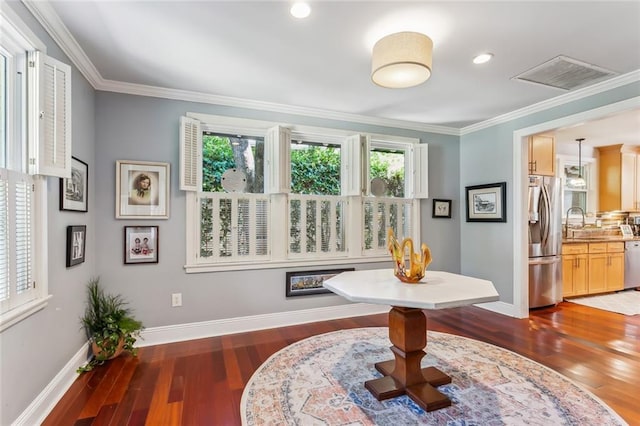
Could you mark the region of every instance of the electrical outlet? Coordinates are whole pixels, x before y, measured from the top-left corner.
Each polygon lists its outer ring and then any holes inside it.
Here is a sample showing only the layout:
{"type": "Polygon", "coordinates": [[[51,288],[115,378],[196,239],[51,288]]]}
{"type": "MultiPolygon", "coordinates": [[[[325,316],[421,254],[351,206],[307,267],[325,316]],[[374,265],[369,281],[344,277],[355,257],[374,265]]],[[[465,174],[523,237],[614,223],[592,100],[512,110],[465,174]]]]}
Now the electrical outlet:
{"type": "Polygon", "coordinates": [[[178,307],[182,306],[182,294],[180,293],[173,293],[171,299],[171,306],[174,307],[178,307]]]}

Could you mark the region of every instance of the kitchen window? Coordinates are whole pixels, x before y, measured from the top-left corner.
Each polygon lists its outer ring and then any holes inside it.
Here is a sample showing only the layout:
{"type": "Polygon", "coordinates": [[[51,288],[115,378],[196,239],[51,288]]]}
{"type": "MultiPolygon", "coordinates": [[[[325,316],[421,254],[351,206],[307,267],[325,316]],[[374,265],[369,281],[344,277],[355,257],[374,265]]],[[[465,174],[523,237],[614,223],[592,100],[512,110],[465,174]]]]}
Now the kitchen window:
{"type": "Polygon", "coordinates": [[[582,164],[581,169],[579,167],[577,162],[568,161],[563,164],[563,212],[564,212],[573,207],[580,207],[586,214],[588,210],[589,205],[588,203],[589,193],[591,189],[590,183],[591,179],[591,168],[590,164],[582,164]],[[572,186],[571,182],[573,178],[576,178],[581,175],[585,180],[587,186],[581,187],[572,186]]]}
{"type": "Polygon", "coordinates": [[[345,131],[191,113],[181,119],[181,189],[186,191],[187,213],[187,237],[186,270],[190,272],[278,267],[302,264],[307,266],[387,260],[386,229],[392,226],[396,235],[419,238],[419,198],[426,197],[427,181],[427,144],[419,145],[416,139],[350,133],[345,131]],[[375,195],[371,193],[369,176],[382,180],[394,190],[375,195]],[[246,165],[240,164],[238,157],[247,160],[246,165]]]}

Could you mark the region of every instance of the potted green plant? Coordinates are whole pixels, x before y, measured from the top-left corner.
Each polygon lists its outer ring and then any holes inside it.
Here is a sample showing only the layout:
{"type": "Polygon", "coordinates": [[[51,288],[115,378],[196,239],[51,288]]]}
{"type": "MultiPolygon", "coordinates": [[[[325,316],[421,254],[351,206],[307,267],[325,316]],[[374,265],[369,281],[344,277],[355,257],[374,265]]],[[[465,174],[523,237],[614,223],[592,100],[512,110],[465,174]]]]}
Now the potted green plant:
{"type": "Polygon", "coordinates": [[[82,325],[92,346],[93,358],[84,366],[79,368],[78,372],[90,371],[97,365],[101,364],[105,361],[119,356],[124,351],[129,351],[135,357],[137,350],[134,345],[144,327],[142,323],[133,317],[131,309],[126,307],[127,303],[121,295],[114,295],[105,293],[104,289],[100,286],[98,278],[92,278],[87,285],[87,303],[84,314],[81,318],[82,325]]]}

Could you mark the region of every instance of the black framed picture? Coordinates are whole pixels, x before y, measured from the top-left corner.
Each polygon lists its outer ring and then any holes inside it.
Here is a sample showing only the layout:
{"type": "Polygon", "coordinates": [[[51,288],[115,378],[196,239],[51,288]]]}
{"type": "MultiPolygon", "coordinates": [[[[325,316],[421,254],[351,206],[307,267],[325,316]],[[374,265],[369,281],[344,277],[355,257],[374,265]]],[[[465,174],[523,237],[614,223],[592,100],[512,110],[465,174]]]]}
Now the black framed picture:
{"type": "Polygon", "coordinates": [[[124,226],[124,264],[158,263],[159,259],[159,235],[158,226],[124,226]]]}
{"type": "Polygon", "coordinates": [[[60,204],[59,209],[69,211],[88,212],[88,164],[72,156],[71,167],[71,178],[60,178],[60,204]]]}
{"type": "Polygon", "coordinates": [[[491,184],[468,186],[466,188],[466,222],[507,222],[506,213],[506,182],[500,182],[491,184]]]}
{"type": "Polygon", "coordinates": [[[85,262],[86,234],[86,225],[81,225],[79,226],[68,226],[67,229],[66,254],[66,266],[69,267],[85,262]]]}
{"type": "Polygon", "coordinates": [[[323,287],[323,282],[328,279],[333,277],[343,272],[356,270],[354,268],[345,268],[342,269],[288,272],[286,274],[286,296],[288,297],[327,293],[331,293],[331,291],[323,287]]]}
{"type": "Polygon", "coordinates": [[[451,208],[452,200],[438,199],[434,199],[433,202],[432,218],[451,218],[451,208]]]}

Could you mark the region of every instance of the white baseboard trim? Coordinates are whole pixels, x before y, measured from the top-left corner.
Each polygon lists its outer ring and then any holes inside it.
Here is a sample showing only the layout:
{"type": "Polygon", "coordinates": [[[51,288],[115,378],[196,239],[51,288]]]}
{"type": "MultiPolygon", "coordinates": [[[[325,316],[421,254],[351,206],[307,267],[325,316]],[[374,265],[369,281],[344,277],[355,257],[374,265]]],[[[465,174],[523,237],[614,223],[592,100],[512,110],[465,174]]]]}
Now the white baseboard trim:
{"type": "Polygon", "coordinates": [[[78,376],[76,370],[87,362],[88,347],[85,343],[73,356],[62,369],[53,379],[31,403],[15,421],[11,423],[14,426],[29,426],[41,424],[71,386],[78,376]]]}
{"type": "Polygon", "coordinates": [[[136,342],[139,347],[184,341],[223,335],[239,333],[334,319],[383,313],[389,312],[390,306],[355,303],[335,306],[295,311],[291,311],[234,318],[156,327],[145,329],[141,335],[142,339],[136,342]]]}

